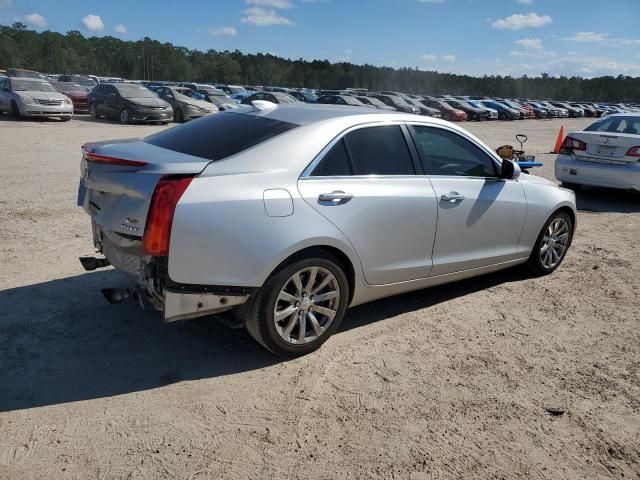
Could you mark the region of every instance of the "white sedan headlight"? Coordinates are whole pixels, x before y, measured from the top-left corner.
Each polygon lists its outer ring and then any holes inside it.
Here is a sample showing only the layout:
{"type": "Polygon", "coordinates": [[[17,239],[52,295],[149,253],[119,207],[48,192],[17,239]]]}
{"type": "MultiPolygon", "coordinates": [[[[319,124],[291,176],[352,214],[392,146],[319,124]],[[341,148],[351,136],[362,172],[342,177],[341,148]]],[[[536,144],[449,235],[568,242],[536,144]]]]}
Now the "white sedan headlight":
{"type": "Polygon", "coordinates": [[[30,105],[35,104],[37,103],[34,98],[30,96],[25,94],[24,94],[19,95],[19,96],[21,100],[24,104],[28,104],[30,105]]]}

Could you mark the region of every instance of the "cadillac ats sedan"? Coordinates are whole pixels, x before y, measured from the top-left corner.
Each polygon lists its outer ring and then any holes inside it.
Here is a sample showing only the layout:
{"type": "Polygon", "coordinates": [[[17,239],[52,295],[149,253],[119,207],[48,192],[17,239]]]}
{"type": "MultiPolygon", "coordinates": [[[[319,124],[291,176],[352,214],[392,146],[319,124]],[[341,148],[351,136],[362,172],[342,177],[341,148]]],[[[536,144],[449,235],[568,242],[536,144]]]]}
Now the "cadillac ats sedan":
{"type": "Polygon", "coordinates": [[[139,140],[102,141],[84,146],[78,202],[91,217],[94,247],[105,256],[80,258],[87,271],[111,265],[131,277],[131,286],[115,285],[102,291],[111,303],[131,298],[162,311],[166,322],[223,313],[223,318],[245,328],[266,348],[278,355],[299,356],[319,348],[339,327],[349,307],[393,295],[467,278],[525,263],[537,275],[551,274],[562,262],[572,241],[576,222],[575,194],[535,175],[522,174],[517,164],[502,159],[470,133],[445,121],[423,116],[347,106],[272,103],[257,101],[235,110],[208,116],[139,140]]]}

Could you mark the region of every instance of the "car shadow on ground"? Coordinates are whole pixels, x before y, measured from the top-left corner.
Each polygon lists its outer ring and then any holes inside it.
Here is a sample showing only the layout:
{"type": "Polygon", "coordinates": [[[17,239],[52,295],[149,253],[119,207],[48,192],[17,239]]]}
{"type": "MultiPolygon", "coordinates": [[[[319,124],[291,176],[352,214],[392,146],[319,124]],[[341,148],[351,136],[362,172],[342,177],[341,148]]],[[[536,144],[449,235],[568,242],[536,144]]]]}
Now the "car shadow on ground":
{"type": "Polygon", "coordinates": [[[576,203],[578,211],[593,212],[635,213],[640,212],[640,192],[583,186],[576,190],[576,203]]]}
{"type": "MultiPolygon", "coordinates": [[[[0,311],[5,312],[0,320],[0,412],[111,396],[156,388],[183,381],[211,378],[268,367],[284,360],[266,351],[251,338],[244,329],[231,330],[212,318],[164,324],[157,312],[140,310],[135,304],[108,305],[101,294],[99,288],[122,285],[126,280],[113,269],[0,291],[0,311]]],[[[520,270],[513,270],[389,298],[349,310],[340,331],[351,330],[407,312],[424,308],[495,285],[525,278],[520,270]]]]}

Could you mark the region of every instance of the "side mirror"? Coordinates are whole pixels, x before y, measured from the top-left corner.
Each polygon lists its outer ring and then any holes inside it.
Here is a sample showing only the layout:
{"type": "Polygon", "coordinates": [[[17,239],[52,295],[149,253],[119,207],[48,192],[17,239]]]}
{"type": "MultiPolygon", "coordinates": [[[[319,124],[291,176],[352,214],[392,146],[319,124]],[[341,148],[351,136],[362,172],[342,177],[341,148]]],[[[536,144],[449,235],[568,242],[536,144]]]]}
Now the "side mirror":
{"type": "Polygon", "coordinates": [[[517,163],[510,160],[503,159],[502,162],[501,170],[499,178],[504,179],[516,179],[520,176],[521,172],[520,166],[517,163]]]}

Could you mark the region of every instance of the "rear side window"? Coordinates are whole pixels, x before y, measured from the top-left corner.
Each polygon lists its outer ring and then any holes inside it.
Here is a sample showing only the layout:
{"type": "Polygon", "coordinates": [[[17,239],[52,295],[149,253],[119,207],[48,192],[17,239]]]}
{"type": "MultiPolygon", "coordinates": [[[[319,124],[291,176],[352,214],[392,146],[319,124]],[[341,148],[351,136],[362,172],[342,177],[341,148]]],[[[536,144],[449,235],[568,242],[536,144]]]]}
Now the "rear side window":
{"type": "Polygon", "coordinates": [[[240,113],[223,112],[205,117],[145,138],[144,142],[160,147],[181,153],[215,161],[229,157],[275,137],[299,126],[298,125],[273,119],[240,113]]]}
{"type": "Polygon", "coordinates": [[[415,144],[422,158],[426,163],[427,172],[432,175],[461,176],[492,177],[496,175],[496,170],[492,158],[475,145],[465,138],[455,133],[443,129],[419,126],[413,126],[415,144]]]}
{"type": "Polygon", "coordinates": [[[382,126],[358,129],[349,133],[344,138],[354,166],[354,175],[413,175],[415,172],[410,153],[400,126],[382,126]]]}
{"type": "Polygon", "coordinates": [[[348,176],[352,174],[351,166],[344,145],[344,140],[340,139],[323,158],[319,165],[314,170],[311,176],[348,176]]]}

